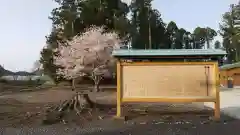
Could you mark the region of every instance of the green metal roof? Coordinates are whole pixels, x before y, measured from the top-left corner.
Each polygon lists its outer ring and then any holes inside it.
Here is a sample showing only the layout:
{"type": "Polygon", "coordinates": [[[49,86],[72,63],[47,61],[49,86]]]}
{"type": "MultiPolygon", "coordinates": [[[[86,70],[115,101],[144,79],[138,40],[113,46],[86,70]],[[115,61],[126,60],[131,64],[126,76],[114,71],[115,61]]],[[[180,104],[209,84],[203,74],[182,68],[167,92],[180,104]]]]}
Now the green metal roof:
{"type": "Polygon", "coordinates": [[[118,50],[114,50],[112,54],[112,55],[116,57],[133,56],[221,56],[226,55],[226,52],[222,50],[218,49],[163,49],[145,50],[131,50],[122,49],[118,50]]]}
{"type": "Polygon", "coordinates": [[[238,63],[228,64],[224,65],[219,68],[222,70],[226,70],[235,68],[239,68],[240,66],[240,62],[236,62],[238,63]]]}

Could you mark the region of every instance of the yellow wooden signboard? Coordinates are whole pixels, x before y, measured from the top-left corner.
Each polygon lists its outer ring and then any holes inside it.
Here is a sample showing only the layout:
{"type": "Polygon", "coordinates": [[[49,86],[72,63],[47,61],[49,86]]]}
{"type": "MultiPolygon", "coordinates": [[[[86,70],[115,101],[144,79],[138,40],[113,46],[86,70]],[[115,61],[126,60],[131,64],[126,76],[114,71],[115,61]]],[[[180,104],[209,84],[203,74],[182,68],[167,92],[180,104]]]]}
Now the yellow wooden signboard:
{"type": "Polygon", "coordinates": [[[217,83],[219,78],[218,73],[218,62],[170,62],[172,63],[164,62],[124,62],[118,61],[117,66],[117,117],[121,117],[121,103],[124,102],[212,102],[215,104],[214,115],[216,119],[220,119],[219,89],[217,83]]]}

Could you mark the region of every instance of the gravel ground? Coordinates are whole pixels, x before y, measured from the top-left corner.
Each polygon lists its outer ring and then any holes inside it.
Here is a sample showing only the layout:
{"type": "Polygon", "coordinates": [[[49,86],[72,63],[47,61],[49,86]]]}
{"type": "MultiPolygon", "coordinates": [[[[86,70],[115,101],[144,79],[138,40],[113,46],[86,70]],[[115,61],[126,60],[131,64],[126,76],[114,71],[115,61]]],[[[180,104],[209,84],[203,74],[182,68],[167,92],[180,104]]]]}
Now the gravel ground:
{"type": "MultiPolygon", "coordinates": [[[[3,95],[0,99],[0,135],[66,135],[139,135],[204,135],[239,135],[240,129],[240,120],[234,119],[222,114],[220,122],[215,122],[210,120],[210,116],[213,116],[212,112],[208,110],[199,113],[193,112],[189,113],[181,113],[177,111],[182,110],[186,111],[187,109],[191,110],[195,109],[198,111],[203,109],[201,104],[176,104],[170,106],[166,104],[158,104],[158,108],[152,104],[143,105],[153,111],[151,114],[140,114],[132,111],[129,121],[117,120],[113,120],[112,117],[115,113],[114,108],[110,115],[106,116],[101,120],[94,119],[81,125],[82,121],[77,117],[70,114],[68,119],[67,124],[59,123],[47,126],[41,125],[40,120],[42,119],[41,115],[33,115],[27,119],[23,119],[29,114],[38,114],[48,102],[56,102],[60,99],[68,98],[72,93],[56,90],[53,91],[35,92],[20,94],[3,95]],[[169,114],[169,109],[173,110],[178,112],[174,114],[169,114]],[[158,113],[161,112],[166,111],[166,113],[158,113]]],[[[93,96],[97,102],[109,102],[113,103],[114,96],[107,95],[103,93],[98,93],[99,97],[93,96]],[[109,101],[104,99],[104,97],[108,97],[109,101]]],[[[140,106],[134,105],[138,108],[142,108],[140,106]]],[[[99,115],[104,116],[105,113],[99,115]]],[[[99,116],[98,112],[97,116],[99,116]]]]}
{"type": "Polygon", "coordinates": [[[240,130],[239,125],[240,127],[240,121],[227,116],[222,115],[221,122],[216,122],[209,120],[209,115],[196,115],[190,114],[184,115],[180,115],[161,115],[163,116],[158,115],[140,116],[131,120],[127,121],[119,120],[113,120],[108,118],[97,122],[91,122],[86,126],[83,129],[76,125],[66,125],[60,124],[48,126],[44,126],[31,128],[2,128],[0,133],[3,135],[16,135],[14,134],[23,135],[45,135],[49,134],[54,135],[114,135],[159,135],[205,135],[239,135],[240,130]]]}

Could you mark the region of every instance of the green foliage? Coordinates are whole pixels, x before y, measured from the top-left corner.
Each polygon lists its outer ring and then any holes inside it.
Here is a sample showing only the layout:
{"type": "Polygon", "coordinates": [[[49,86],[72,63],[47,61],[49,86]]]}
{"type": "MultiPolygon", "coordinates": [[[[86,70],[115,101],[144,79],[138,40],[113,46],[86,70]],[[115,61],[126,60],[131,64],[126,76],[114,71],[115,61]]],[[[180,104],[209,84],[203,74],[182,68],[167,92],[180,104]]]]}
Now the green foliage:
{"type": "MultiPolygon", "coordinates": [[[[133,32],[131,33],[132,39],[132,47],[138,49],[145,49],[150,48],[149,39],[149,27],[151,23],[148,21],[152,18],[150,18],[151,15],[156,17],[155,12],[152,11],[151,2],[153,0],[144,0],[146,1],[140,0],[133,0],[130,6],[132,13],[132,20],[131,20],[133,28],[133,32]]],[[[158,17],[157,19],[159,19],[158,17]]]]}
{"type": "Polygon", "coordinates": [[[83,32],[87,28],[92,25],[100,26],[105,25],[107,30],[113,30],[119,33],[120,38],[122,38],[125,44],[131,43],[133,49],[183,49],[201,49],[206,43],[209,47],[212,40],[217,34],[213,29],[197,27],[192,34],[183,28],[179,28],[176,23],[172,21],[167,24],[164,23],[161,17],[161,13],[157,10],[153,8],[151,4],[152,0],[133,0],[129,6],[119,0],[55,0],[55,2],[59,4],[59,7],[53,9],[49,18],[52,22],[52,31],[46,38],[47,45],[41,52],[40,62],[43,64],[44,74],[48,75],[56,81],[63,78],[56,75],[56,69],[61,68],[54,65],[53,62],[53,56],[57,54],[53,53],[53,49],[57,48],[59,42],[63,42],[67,40],[71,40],[72,37],[83,32]],[[127,18],[129,11],[131,11],[131,17],[127,18]]]}
{"type": "Polygon", "coordinates": [[[41,56],[40,61],[43,65],[44,73],[48,75],[56,81],[58,77],[56,74],[56,70],[58,67],[53,64],[53,55],[55,55],[52,50],[58,47],[58,42],[63,42],[67,39],[71,39],[74,35],[80,34],[88,27],[92,25],[100,26],[105,25],[108,30],[116,30],[119,34],[121,38],[125,38],[128,35],[130,27],[130,23],[126,16],[129,11],[129,9],[127,5],[123,3],[118,0],[87,0],[83,1],[83,0],[78,1],[72,0],[55,0],[59,5],[59,7],[52,10],[51,15],[49,18],[50,20],[51,18],[53,26],[51,34],[46,37],[47,41],[47,47],[41,51],[41,56]]]}
{"type": "Polygon", "coordinates": [[[23,71],[17,72],[13,72],[6,69],[3,69],[5,68],[0,65],[0,77],[6,75],[26,75],[27,73],[27,75],[31,73],[25,72],[24,71],[22,72],[23,71]]]}
{"type": "Polygon", "coordinates": [[[240,33],[239,29],[240,19],[240,7],[239,2],[238,4],[234,4],[230,5],[230,9],[229,11],[224,13],[223,16],[222,22],[220,25],[220,33],[223,38],[223,46],[227,52],[228,54],[228,61],[231,63],[236,62],[240,60],[240,33]]]}
{"type": "Polygon", "coordinates": [[[194,31],[193,34],[195,37],[195,48],[199,49],[203,47],[205,44],[206,43],[207,43],[207,47],[209,50],[210,46],[210,42],[215,38],[213,37],[217,36],[217,32],[214,30],[208,27],[206,28],[197,27],[194,31]]]}
{"type": "Polygon", "coordinates": [[[215,49],[220,49],[221,48],[221,44],[220,41],[216,40],[218,41],[215,41],[214,46],[215,49]]]}
{"type": "Polygon", "coordinates": [[[4,69],[0,64],[0,77],[4,75],[4,69]]]}

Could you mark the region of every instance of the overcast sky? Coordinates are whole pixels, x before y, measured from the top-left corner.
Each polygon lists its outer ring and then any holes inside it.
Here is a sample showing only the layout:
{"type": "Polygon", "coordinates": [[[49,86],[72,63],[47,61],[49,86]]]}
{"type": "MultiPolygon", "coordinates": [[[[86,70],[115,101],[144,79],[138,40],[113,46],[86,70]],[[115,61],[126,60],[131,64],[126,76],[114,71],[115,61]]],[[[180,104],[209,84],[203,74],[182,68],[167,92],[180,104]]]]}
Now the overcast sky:
{"type": "MultiPolygon", "coordinates": [[[[4,68],[14,71],[25,70],[29,71],[32,68],[34,61],[38,60],[40,55],[40,51],[45,44],[45,36],[50,32],[51,28],[51,21],[47,19],[51,11],[57,5],[51,0],[10,0],[6,1],[1,1],[0,8],[1,15],[0,28],[1,32],[0,35],[1,39],[0,50],[0,64],[4,66],[4,68]]],[[[229,10],[229,5],[237,2],[237,0],[155,0],[153,3],[153,7],[158,9],[161,13],[163,19],[166,23],[172,20],[176,22],[178,26],[186,29],[191,31],[198,26],[205,27],[207,26],[218,30],[219,24],[221,17],[223,13],[229,10]]]]}

